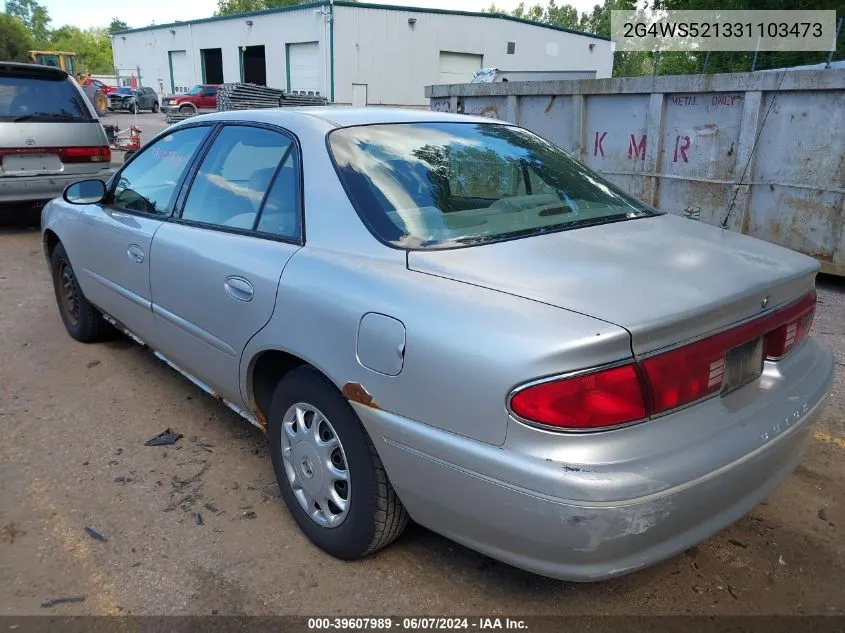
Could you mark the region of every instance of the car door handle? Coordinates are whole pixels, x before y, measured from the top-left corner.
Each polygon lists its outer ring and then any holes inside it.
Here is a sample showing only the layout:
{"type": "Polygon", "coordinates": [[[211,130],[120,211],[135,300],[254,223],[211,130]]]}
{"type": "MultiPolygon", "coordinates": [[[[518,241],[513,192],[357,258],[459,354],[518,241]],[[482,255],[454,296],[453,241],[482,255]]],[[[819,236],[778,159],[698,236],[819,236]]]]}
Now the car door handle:
{"type": "Polygon", "coordinates": [[[254,295],[254,290],[252,284],[247,280],[241,277],[232,276],[227,278],[224,284],[224,287],[228,294],[237,300],[245,302],[250,302],[254,295]]]}
{"type": "Polygon", "coordinates": [[[132,262],[137,263],[143,263],[144,259],[144,253],[140,246],[132,244],[128,247],[126,252],[128,257],[132,262]]]}

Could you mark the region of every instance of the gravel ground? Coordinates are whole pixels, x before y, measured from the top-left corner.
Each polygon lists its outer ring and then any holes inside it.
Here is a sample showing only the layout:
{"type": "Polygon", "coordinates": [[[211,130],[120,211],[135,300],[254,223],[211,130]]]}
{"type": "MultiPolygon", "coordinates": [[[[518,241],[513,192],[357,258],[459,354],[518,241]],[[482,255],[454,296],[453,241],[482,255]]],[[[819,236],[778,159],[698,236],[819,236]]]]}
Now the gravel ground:
{"type": "Polygon", "coordinates": [[[37,231],[27,227],[0,229],[0,451],[0,615],[47,614],[298,614],[302,615],[447,614],[510,615],[545,614],[841,614],[845,609],[845,468],[845,282],[821,278],[815,335],[836,350],[839,375],[804,464],[752,514],[695,548],[652,568],[605,583],[581,585],[549,580],[500,564],[415,526],[391,547],[367,560],[346,564],[322,554],[302,536],[280,501],[262,435],[145,351],[123,339],[101,345],[81,345],[67,337],[57,313],[37,231]],[[144,447],[144,442],[169,427],[185,435],[174,447],[144,447]],[[64,597],[85,599],[48,607],[46,601],[64,597]]]}

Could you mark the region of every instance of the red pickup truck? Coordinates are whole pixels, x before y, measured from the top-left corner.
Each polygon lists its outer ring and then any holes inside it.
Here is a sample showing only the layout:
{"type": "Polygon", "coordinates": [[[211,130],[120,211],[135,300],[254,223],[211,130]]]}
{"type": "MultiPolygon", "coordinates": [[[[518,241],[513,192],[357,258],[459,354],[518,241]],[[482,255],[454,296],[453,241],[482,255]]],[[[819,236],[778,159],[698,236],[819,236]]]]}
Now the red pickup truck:
{"type": "Polygon", "coordinates": [[[201,84],[195,86],[185,93],[169,95],[165,96],[162,100],[161,107],[161,111],[165,113],[174,112],[192,113],[202,110],[216,109],[217,105],[217,99],[218,85],[201,84]]]}

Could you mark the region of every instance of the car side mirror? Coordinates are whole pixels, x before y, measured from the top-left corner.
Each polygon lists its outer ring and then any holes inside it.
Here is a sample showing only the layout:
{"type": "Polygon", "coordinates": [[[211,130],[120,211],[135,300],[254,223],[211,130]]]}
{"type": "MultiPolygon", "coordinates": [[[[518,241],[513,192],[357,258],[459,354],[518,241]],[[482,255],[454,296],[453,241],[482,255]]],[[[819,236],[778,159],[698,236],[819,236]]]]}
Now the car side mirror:
{"type": "Polygon", "coordinates": [[[103,200],[106,194],[106,184],[101,180],[93,179],[76,182],[70,185],[65,189],[62,196],[65,201],[72,204],[83,205],[99,203],[103,200]]]}

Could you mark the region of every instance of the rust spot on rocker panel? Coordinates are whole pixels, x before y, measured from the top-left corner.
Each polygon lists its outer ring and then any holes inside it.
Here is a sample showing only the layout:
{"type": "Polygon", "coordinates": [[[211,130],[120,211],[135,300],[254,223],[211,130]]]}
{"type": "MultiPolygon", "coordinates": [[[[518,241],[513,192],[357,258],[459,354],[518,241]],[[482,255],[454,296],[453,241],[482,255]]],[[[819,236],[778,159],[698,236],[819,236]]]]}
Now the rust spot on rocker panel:
{"type": "Polygon", "coordinates": [[[379,409],[378,405],[374,402],[373,398],[361,384],[356,382],[347,382],[342,389],[342,393],[349,401],[358,403],[374,409],[379,409]]]}
{"type": "Polygon", "coordinates": [[[262,430],[266,433],[268,428],[268,421],[266,415],[260,409],[256,408],[253,410],[253,414],[258,422],[262,430]]]}

